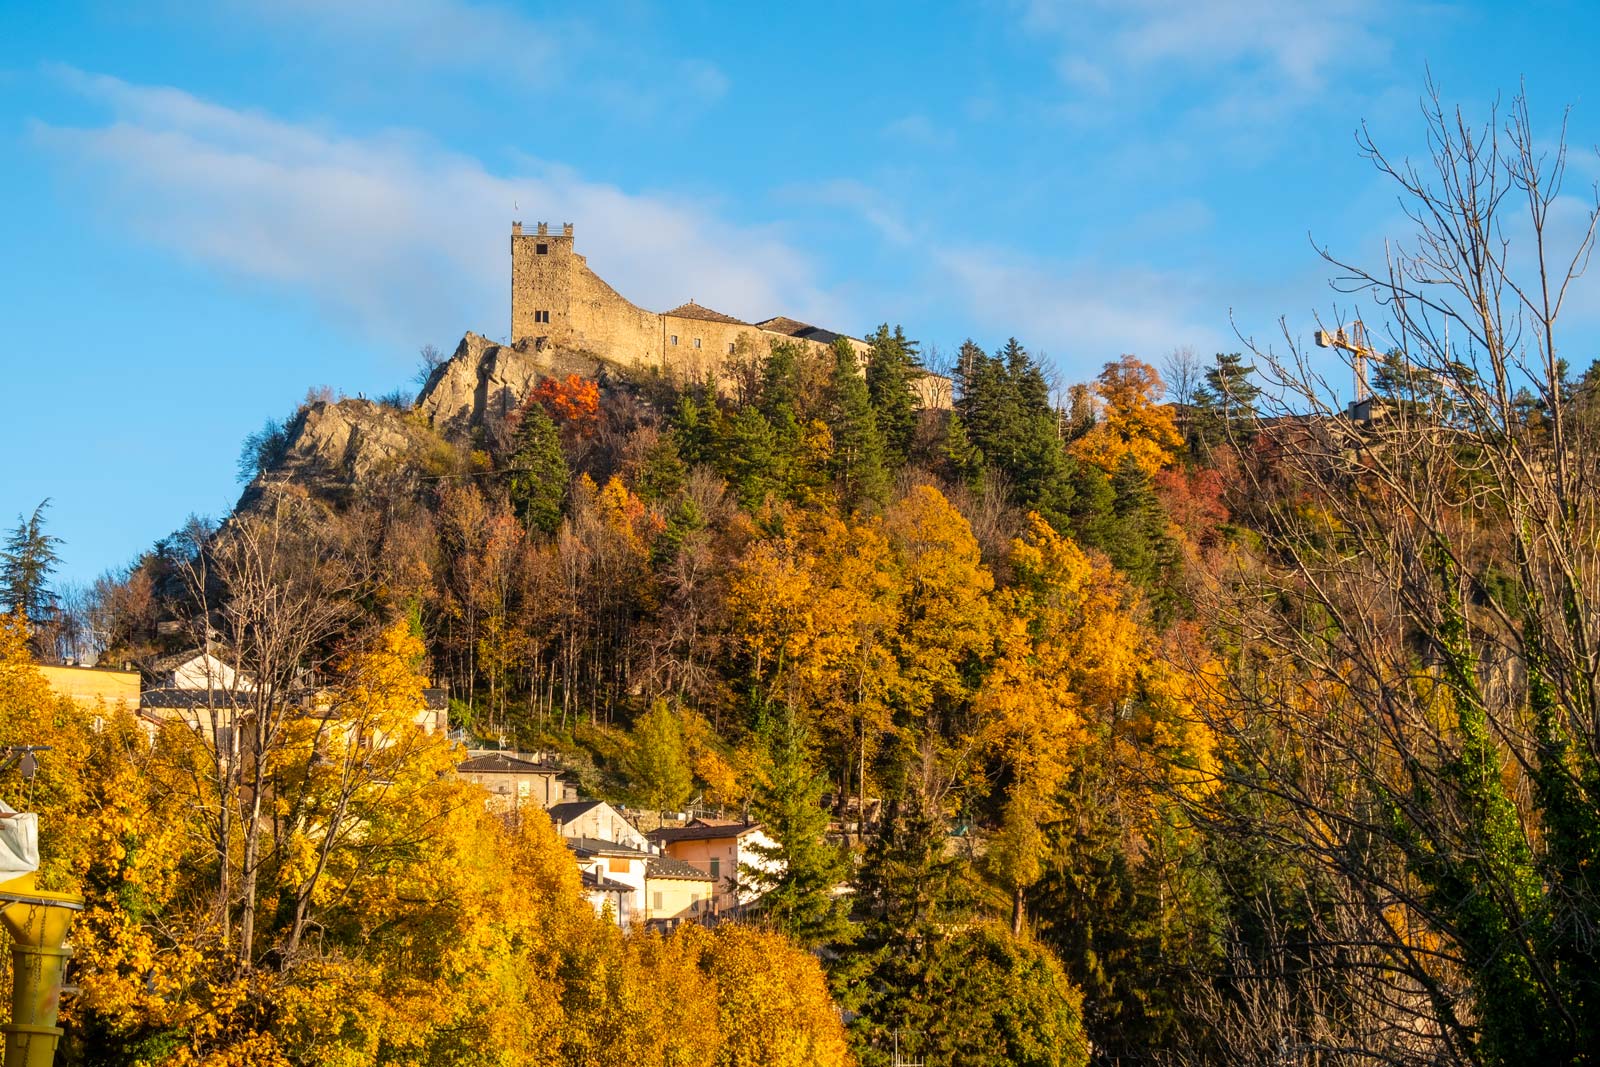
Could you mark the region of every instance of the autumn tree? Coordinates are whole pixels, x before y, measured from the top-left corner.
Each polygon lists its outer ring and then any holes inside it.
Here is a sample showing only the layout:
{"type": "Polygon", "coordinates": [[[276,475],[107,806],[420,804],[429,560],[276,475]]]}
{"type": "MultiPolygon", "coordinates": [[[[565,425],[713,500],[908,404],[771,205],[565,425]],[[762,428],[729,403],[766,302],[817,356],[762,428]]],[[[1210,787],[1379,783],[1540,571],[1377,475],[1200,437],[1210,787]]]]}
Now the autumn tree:
{"type": "Polygon", "coordinates": [[[1100,415],[1094,426],[1072,443],[1071,450],[1073,455],[1110,473],[1117,471],[1126,456],[1148,477],[1172,463],[1183,442],[1177,432],[1171,407],[1160,403],[1166,388],[1155,369],[1129,354],[1107,364],[1093,386],[1101,402],[1100,415]]]}
{"type": "Polygon", "coordinates": [[[639,804],[657,811],[678,809],[692,794],[693,784],[681,727],[677,716],[664,700],[658,699],[634,724],[626,768],[631,788],[639,804]]]}
{"type": "Polygon", "coordinates": [[[1348,419],[1320,353],[1254,350],[1300,421],[1271,435],[1277,464],[1248,468],[1252,493],[1279,501],[1264,549],[1272,565],[1235,575],[1216,620],[1234,654],[1226,691],[1230,710],[1215,721],[1236,761],[1231,775],[1269,803],[1242,828],[1290,846],[1330,880],[1347,920],[1319,926],[1342,944],[1371,946],[1365,968],[1383,977],[1382,988],[1356,987],[1372,1056],[1493,1064],[1584,1061],[1600,1043],[1595,1012],[1600,968],[1593,939],[1573,934],[1596,924],[1600,905],[1589,870],[1600,860],[1600,743],[1595,726],[1600,558],[1592,487],[1600,462],[1594,437],[1576,425],[1560,365],[1570,334],[1562,300],[1589,257],[1599,205],[1590,193],[1578,208],[1562,187],[1566,154],[1535,129],[1524,97],[1477,126],[1433,96],[1424,103],[1430,155],[1420,161],[1396,161],[1363,135],[1362,148],[1397,189],[1418,231],[1375,267],[1327,257],[1352,291],[1378,309],[1401,356],[1399,372],[1410,366],[1441,383],[1438,402],[1397,405],[1369,425],[1348,419]],[[1527,386],[1548,408],[1548,431],[1532,438],[1519,433],[1518,386],[1527,386]]]}

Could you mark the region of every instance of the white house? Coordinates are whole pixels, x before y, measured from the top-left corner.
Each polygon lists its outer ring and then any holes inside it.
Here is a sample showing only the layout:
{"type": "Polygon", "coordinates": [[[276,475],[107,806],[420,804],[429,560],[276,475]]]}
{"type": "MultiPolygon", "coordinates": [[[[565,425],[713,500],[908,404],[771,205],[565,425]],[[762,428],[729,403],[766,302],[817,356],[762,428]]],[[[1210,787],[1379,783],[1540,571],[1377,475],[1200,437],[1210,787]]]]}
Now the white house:
{"type": "Polygon", "coordinates": [[[596,838],[567,836],[564,840],[577,859],[586,897],[600,915],[606,903],[610,902],[614,908],[616,921],[624,930],[646,918],[645,900],[647,868],[652,856],[648,852],[596,838]]]}
{"type": "Polygon", "coordinates": [[[654,851],[649,840],[608,803],[593,799],[568,801],[549,806],[548,813],[560,835],[564,837],[587,837],[623,845],[644,852],[654,851]]]}

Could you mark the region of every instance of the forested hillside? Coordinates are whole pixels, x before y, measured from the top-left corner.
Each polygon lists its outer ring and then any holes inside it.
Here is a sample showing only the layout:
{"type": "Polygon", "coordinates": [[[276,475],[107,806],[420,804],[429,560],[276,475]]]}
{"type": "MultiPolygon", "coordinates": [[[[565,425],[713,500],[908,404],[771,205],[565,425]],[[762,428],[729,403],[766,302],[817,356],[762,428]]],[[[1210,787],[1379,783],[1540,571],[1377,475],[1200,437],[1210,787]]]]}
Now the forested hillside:
{"type": "Polygon", "coordinates": [[[230,764],[177,728],[149,750],[127,720],[95,733],[31,679],[20,625],[6,625],[0,692],[7,738],[55,743],[31,802],[47,819],[52,877],[86,887],[69,1060],[87,1063],[889,1063],[894,1047],[932,1064],[1583,1062],[1599,1045],[1596,866],[1600,861],[1600,615],[1593,604],[1600,567],[1600,372],[1573,375],[1558,348],[1562,262],[1539,241],[1511,256],[1492,234],[1515,199],[1540,235],[1559,177],[1517,120],[1499,154],[1463,151],[1478,135],[1434,115],[1440,153],[1428,174],[1393,167],[1424,228],[1413,252],[1384,267],[1337,266],[1391,316],[1382,345],[1353,352],[1241,345],[1241,352],[1113,360],[1087,383],[1056,382],[1020,341],[959,347],[953,411],[919,411],[911,385],[920,349],[900,328],[878,327],[864,375],[852,351],[775,342],[722,384],[553,368],[508,402],[445,421],[427,399],[466,363],[426,366],[422,403],[317,398],[247,442],[241,507],[217,526],[196,521],[99,585],[88,607],[113,659],[146,665],[199,641],[228,647],[285,691],[310,672],[344,716],[377,718],[417,706],[425,679],[449,690],[451,724],[477,740],[556,755],[593,795],[648,811],[693,810],[761,821],[785,866],[747,922],[624,937],[582,905],[562,843],[538,817],[508,823],[484,813],[441,739],[336,755],[263,692],[250,754],[230,764]],[[1351,358],[1370,363],[1371,406],[1347,408],[1351,358]],[[317,443],[341,419],[335,452],[317,443]]]}

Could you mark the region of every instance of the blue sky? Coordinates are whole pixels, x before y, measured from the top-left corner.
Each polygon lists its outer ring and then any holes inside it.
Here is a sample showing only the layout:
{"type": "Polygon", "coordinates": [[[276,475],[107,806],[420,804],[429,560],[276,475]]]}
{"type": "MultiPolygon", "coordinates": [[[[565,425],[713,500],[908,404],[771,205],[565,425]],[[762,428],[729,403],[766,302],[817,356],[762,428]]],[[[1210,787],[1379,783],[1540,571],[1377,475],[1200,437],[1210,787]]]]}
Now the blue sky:
{"type": "MultiPolygon", "coordinates": [[[[690,298],[746,319],[784,313],[858,334],[887,319],[948,354],[968,335],[992,348],[1012,333],[1049,358],[1065,381],[1086,379],[1123,351],[1157,362],[1174,348],[1237,349],[1234,331],[1270,336],[1280,315],[1300,334],[1334,300],[1307,234],[1354,256],[1380,256],[1384,235],[1405,232],[1392,195],[1354,149],[1360,122],[1396,154],[1420,149],[1417,101],[1430,68],[1447,98],[1477,112],[1525,79],[1538,118],[1572,104],[1573,187],[1580,195],[1599,173],[1600,101],[1591,61],[1600,5],[1373,2],[1366,0],[975,0],[969,3],[649,4],[518,5],[467,0],[219,0],[209,3],[0,3],[0,355],[13,402],[0,427],[0,523],[49,496],[69,580],[124,563],[193,513],[220,515],[233,503],[239,441],[320,383],[373,397],[408,381],[423,343],[450,350],[468,328],[498,338],[506,331],[509,221],[572,221],[592,266],[638,304],[663,309],[690,298]]],[[[1586,286],[1578,313],[1600,306],[1586,286]]]]}

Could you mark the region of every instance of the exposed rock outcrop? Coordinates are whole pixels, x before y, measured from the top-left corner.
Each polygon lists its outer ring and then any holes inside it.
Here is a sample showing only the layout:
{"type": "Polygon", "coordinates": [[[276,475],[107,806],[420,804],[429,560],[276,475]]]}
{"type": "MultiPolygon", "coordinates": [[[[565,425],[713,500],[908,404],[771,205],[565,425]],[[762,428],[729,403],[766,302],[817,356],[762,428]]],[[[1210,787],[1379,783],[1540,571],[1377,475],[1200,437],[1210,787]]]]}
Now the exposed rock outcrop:
{"type": "Polygon", "coordinates": [[[516,409],[542,378],[576,373],[589,378],[597,377],[605,368],[616,374],[616,367],[594,356],[552,346],[526,343],[515,346],[501,346],[482,336],[468,332],[450,359],[435,369],[417,400],[416,409],[435,429],[451,438],[500,419],[516,409]]]}
{"type": "Polygon", "coordinates": [[[318,401],[303,408],[285,429],[286,438],[274,460],[247,488],[239,505],[247,508],[264,496],[290,485],[335,502],[360,485],[371,485],[377,478],[405,471],[406,461],[428,445],[431,434],[402,411],[362,399],[346,399],[335,402],[318,401]]]}

